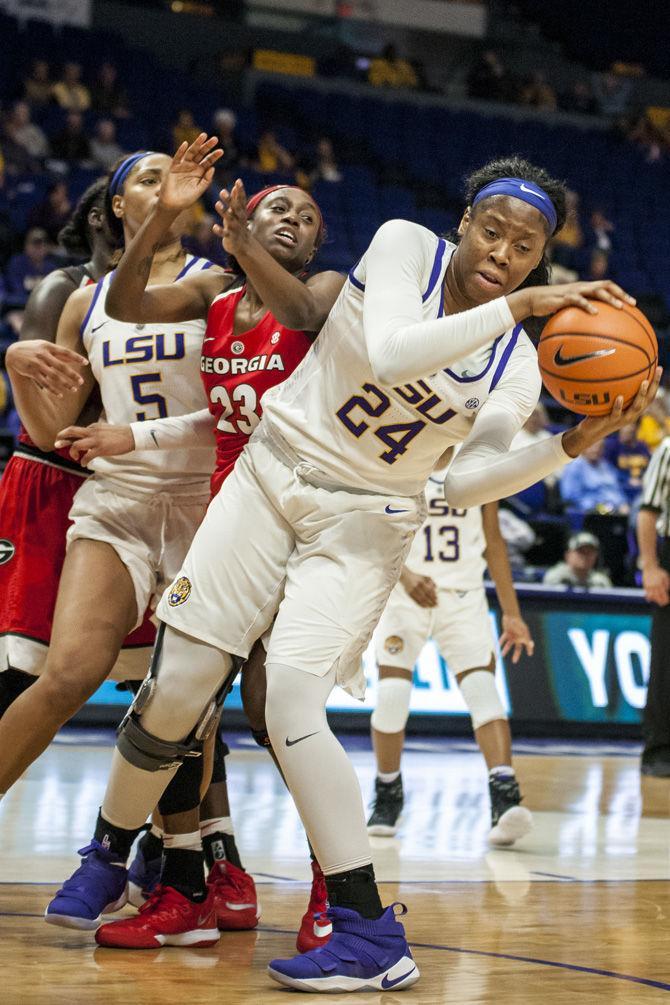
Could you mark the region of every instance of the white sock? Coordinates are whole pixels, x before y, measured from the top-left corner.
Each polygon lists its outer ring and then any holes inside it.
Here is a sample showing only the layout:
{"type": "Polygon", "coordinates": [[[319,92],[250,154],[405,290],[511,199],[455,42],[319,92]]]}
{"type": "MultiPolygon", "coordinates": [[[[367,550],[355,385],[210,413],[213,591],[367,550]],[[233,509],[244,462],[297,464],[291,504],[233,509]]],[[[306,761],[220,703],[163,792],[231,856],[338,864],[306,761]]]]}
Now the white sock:
{"type": "Polygon", "coordinates": [[[515,777],[515,773],[514,768],[510,765],[500,765],[489,770],[489,778],[501,777],[515,777]]]}
{"type": "Polygon", "coordinates": [[[198,851],[202,850],[200,831],[183,834],[175,834],[163,833],[164,848],[168,849],[176,849],[198,851]]]}
{"type": "Polygon", "coordinates": [[[387,773],[378,772],[377,775],[378,780],[384,784],[389,784],[393,782],[400,777],[401,772],[399,769],[398,771],[387,773]]]}
{"type": "Polygon", "coordinates": [[[202,838],[206,837],[217,832],[229,835],[234,835],[234,829],[232,819],[230,816],[225,817],[211,818],[200,822],[200,834],[202,838]]]}

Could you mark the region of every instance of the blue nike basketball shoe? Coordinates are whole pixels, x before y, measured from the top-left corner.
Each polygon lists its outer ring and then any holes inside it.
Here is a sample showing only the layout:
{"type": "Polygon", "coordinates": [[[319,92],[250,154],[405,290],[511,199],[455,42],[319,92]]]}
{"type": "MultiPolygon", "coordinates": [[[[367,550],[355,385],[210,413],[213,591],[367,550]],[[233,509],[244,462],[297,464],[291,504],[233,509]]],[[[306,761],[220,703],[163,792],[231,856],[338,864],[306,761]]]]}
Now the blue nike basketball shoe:
{"type": "Polygon", "coordinates": [[[378,920],[364,919],[358,912],[346,908],[330,907],[326,913],[334,928],[331,938],[325,946],[289,959],[277,959],[270,962],[269,975],[281,984],[299,991],[328,993],[339,992],[404,990],[417,982],[420,975],[407,942],[403,925],[396,919],[394,905],[387,908],[378,920]]]}

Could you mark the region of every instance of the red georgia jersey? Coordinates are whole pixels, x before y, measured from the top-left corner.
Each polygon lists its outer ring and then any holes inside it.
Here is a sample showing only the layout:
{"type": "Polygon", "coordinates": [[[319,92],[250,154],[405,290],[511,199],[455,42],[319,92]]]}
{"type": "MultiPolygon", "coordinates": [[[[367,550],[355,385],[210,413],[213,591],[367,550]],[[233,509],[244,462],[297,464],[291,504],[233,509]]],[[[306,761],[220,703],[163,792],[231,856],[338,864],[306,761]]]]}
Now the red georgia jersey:
{"type": "Polygon", "coordinates": [[[201,359],[201,374],[211,413],[216,418],[216,468],[211,481],[212,495],[216,494],[230,472],[262,415],[261,397],[270,388],[282,382],[294,371],[309,349],[313,339],[307,333],[285,327],[268,311],[257,325],[237,337],[233,336],[235,309],[245,292],[243,287],[220,295],[213,301],[208,314],[201,359]]]}

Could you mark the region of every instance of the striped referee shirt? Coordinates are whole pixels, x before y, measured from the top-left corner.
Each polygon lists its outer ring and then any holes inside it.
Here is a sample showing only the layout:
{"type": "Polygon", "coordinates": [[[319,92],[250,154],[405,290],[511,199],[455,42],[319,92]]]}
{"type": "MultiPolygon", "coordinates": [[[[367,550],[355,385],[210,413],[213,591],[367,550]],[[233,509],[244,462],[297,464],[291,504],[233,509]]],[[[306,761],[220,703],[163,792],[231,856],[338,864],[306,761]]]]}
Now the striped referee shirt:
{"type": "Polygon", "coordinates": [[[661,442],[654,453],[644,475],[641,502],[641,508],[655,511],[660,514],[657,526],[660,535],[666,537],[670,534],[670,436],[666,436],[661,442]]]}

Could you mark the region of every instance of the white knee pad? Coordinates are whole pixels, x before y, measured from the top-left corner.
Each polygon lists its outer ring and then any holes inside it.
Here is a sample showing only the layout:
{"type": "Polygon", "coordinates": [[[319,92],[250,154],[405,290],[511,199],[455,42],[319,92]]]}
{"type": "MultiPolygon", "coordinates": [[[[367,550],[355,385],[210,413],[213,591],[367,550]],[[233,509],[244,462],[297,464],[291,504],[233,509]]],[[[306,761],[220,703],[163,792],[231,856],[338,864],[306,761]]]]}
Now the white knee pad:
{"type": "Polygon", "coordinates": [[[405,678],[395,677],[387,677],[378,681],[376,699],[376,706],[371,717],[371,725],[378,732],[390,734],[402,731],[405,727],[408,719],[411,693],[411,681],[405,678]]]}
{"type": "Polygon", "coordinates": [[[470,714],[474,731],[493,720],[507,719],[497,688],[494,673],[488,670],[477,670],[457,679],[462,694],[470,714]]]}

